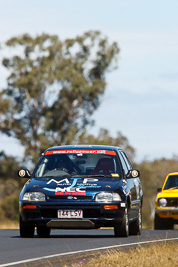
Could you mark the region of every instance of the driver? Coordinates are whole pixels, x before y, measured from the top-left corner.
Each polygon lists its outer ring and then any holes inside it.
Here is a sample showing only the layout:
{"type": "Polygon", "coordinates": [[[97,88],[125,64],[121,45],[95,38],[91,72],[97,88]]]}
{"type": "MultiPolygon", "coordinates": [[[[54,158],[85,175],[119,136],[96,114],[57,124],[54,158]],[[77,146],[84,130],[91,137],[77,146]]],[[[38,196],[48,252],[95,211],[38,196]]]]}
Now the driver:
{"type": "Polygon", "coordinates": [[[56,169],[64,171],[68,173],[69,174],[73,174],[71,173],[75,172],[74,167],[73,169],[72,163],[69,158],[65,155],[63,157],[63,155],[59,157],[58,158],[56,164],[56,169]]]}
{"type": "Polygon", "coordinates": [[[67,164],[64,160],[60,159],[58,162],[57,168],[68,172],[67,164]]]}

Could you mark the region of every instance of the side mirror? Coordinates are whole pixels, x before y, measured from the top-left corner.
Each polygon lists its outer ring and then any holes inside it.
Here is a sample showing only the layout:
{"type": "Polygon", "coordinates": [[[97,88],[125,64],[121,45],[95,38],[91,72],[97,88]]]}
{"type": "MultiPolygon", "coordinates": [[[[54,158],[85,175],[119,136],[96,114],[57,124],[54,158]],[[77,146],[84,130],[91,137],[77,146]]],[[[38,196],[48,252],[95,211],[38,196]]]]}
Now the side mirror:
{"type": "Polygon", "coordinates": [[[157,191],[158,193],[161,192],[162,188],[157,188],[157,191]]]}
{"type": "Polygon", "coordinates": [[[127,175],[126,176],[127,179],[132,178],[136,178],[140,176],[140,171],[135,169],[131,170],[129,170],[127,175]]]}
{"type": "Polygon", "coordinates": [[[24,178],[30,178],[31,176],[31,175],[28,169],[20,169],[20,171],[19,169],[17,173],[19,177],[24,178]]]}

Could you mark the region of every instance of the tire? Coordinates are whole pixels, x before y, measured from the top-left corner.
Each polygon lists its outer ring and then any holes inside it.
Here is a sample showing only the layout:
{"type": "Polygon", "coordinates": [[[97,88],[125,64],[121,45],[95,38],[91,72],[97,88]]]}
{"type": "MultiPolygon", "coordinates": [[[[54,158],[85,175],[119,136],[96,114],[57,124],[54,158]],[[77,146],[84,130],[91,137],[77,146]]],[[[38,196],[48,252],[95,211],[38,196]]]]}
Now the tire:
{"type": "Polygon", "coordinates": [[[51,229],[45,226],[39,226],[38,224],[37,229],[37,233],[39,237],[49,237],[50,235],[50,233],[51,229]]]}
{"type": "Polygon", "coordinates": [[[171,219],[167,219],[161,218],[156,214],[155,213],[154,224],[154,229],[157,230],[173,230],[174,226],[173,221],[171,219]]]}
{"type": "Polygon", "coordinates": [[[175,229],[174,228],[174,224],[172,220],[168,220],[166,224],[166,229],[171,230],[175,229]]]}
{"type": "Polygon", "coordinates": [[[19,222],[20,226],[20,236],[24,238],[26,237],[31,238],[34,236],[34,225],[28,222],[24,222],[20,214],[20,224],[19,222]]]}
{"type": "Polygon", "coordinates": [[[167,225],[167,229],[172,230],[174,230],[174,223],[171,221],[169,221],[167,225]]]}
{"type": "Polygon", "coordinates": [[[121,222],[116,221],[114,227],[114,231],[115,237],[128,237],[129,235],[129,222],[128,213],[128,209],[126,206],[125,211],[125,212],[121,222]]]}
{"type": "Polygon", "coordinates": [[[165,228],[164,223],[164,219],[160,218],[155,212],[154,223],[154,229],[157,230],[163,230],[165,228]]]}
{"type": "Polygon", "coordinates": [[[132,222],[129,227],[129,234],[132,235],[141,235],[142,225],[142,212],[140,207],[139,210],[138,215],[136,221],[132,222]]]}

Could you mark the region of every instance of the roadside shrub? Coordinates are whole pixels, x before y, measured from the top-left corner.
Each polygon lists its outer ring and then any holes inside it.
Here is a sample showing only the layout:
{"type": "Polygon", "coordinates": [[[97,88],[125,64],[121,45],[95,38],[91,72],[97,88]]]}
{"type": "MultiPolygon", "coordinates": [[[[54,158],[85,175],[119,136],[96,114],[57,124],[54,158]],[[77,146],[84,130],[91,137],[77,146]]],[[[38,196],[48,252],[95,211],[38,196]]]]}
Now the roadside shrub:
{"type": "Polygon", "coordinates": [[[7,219],[12,220],[18,221],[19,201],[19,195],[10,195],[6,197],[2,200],[1,204],[1,208],[3,212],[3,214],[7,219]]]}

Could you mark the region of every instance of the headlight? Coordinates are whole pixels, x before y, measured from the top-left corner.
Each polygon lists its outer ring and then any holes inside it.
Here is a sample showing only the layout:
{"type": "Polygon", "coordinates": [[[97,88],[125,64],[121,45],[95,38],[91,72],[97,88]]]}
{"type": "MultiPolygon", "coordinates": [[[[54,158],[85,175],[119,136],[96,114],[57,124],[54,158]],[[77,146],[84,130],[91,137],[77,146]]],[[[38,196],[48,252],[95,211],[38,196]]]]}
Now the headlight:
{"type": "Polygon", "coordinates": [[[45,198],[45,194],[41,192],[26,192],[23,196],[23,200],[30,201],[43,201],[47,200],[45,198]]]}
{"type": "Polygon", "coordinates": [[[165,207],[167,204],[167,200],[164,198],[160,198],[158,201],[158,205],[161,207],[165,207]]]}
{"type": "Polygon", "coordinates": [[[102,193],[98,193],[95,198],[95,201],[100,202],[110,202],[117,201],[121,201],[120,195],[117,193],[110,193],[100,192],[102,193]]]}

